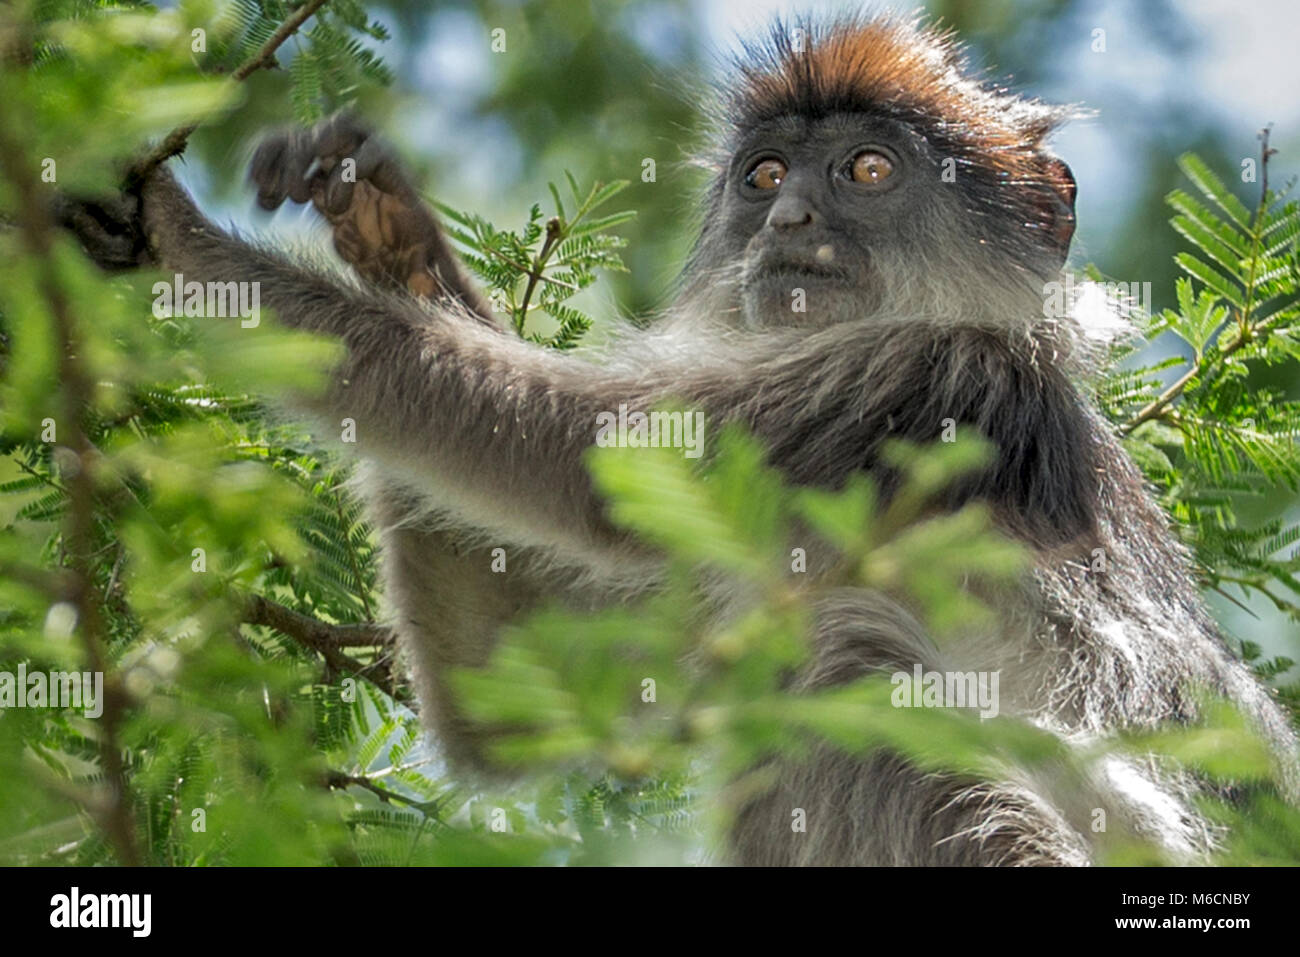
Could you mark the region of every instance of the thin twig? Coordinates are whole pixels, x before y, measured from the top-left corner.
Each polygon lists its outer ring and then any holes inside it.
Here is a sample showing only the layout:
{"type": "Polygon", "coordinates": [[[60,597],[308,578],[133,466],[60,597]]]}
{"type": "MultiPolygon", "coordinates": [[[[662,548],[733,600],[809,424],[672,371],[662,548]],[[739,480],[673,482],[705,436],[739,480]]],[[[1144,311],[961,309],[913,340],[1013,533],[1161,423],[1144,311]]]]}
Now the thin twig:
{"type": "Polygon", "coordinates": [[[1278,152],[1275,148],[1270,148],[1269,141],[1271,130],[1271,123],[1260,131],[1258,137],[1261,141],[1262,162],[1261,167],[1261,199],[1260,208],[1262,209],[1264,201],[1268,194],[1268,158],[1278,152]]]}
{"type": "Polygon", "coordinates": [[[11,457],[10,461],[14,462],[21,470],[38,479],[43,483],[66,495],[67,491],[58,481],[51,476],[43,474],[37,471],[21,459],[15,457],[11,457]]]}
{"type": "Polygon", "coordinates": [[[528,305],[532,295],[552,252],[556,247],[562,235],[562,226],[558,217],[552,217],[546,223],[546,238],[542,247],[534,261],[533,267],[528,276],[528,280],[522,297],[517,326],[519,333],[523,333],[523,325],[526,320],[528,305]]]}
{"type": "Polygon", "coordinates": [[[406,689],[397,686],[386,657],[365,665],[339,650],[348,647],[378,647],[391,648],[395,642],[392,632],[381,626],[370,624],[334,625],[300,613],[260,596],[251,596],[246,603],[242,619],[245,623],[270,627],[318,654],[335,670],[365,678],[394,699],[408,705],[412,703],[412,697],[406,689]]]}
{"type": "MultiPolygon", "coordinates": [[[[274,55],[278,48],[296,32],[306,20],[330,0],[310,0],[289,16],[255,54],[238,67],[230,76],[230,83],[238,84],[263,66],[275,65],[274,55]]],[[[128,178],[133,183],[144,179],[166,160],[184,151],[190,136],[200,124],[196,122],[172,130],[146,157],[134,166],[128,178]]]]}
{"type": "Polygon", "coordinates": [[[407,797],[376,784],[368,777],[360,775],[353,775],[330,769],[325,776],[325,786],[330,789],[345,789],[350,786],[360,787],[376,795],[384,803],[400,803],[420,811],[427,818],[441,824],[442,800],[438,798],[428,801],[423,801],[407,797]]]}
{"type": "MultiPolygon", "coordinates": [[[[1272,602],[1277,610],[1287,614],[1292,615],[1297,611],[1297,606],[1276,594],[1264,584],[1265,579],[1262,575],[1259,579],[1216,573],[1215,577],[1220,581],[1238,585],[1243,588],[1249,588],[1257,590],[1272,602]]],[[[1219,592],[1227,597],[1226,593],[1219,592]]]]}
{"type": "MultiPolygon", "coordinates": [[[[576,292],[581,288],[574,284],[538,272],[537,279],[543,282],[576,292]]],[[[496,258],[508,266],[521,272],[525,271],[519,264],[495,249],[484,246],[482,251],[496,258]]],[[[530,270],[526,273],[530,276],[534,273],[530,270]]]]}

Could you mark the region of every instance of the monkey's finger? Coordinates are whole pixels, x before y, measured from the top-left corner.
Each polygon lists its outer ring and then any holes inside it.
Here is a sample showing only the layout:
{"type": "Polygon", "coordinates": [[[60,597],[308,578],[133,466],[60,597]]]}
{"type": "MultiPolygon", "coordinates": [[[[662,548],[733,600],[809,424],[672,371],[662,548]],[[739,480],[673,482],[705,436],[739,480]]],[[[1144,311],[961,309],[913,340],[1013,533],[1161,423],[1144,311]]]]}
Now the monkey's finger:
{"type": "Polygon", "coordinates": [[[313,135],[310,131],[294,130],[288,133],[286,147],[277,169],[277,177],[274,188],[283,193],[297,203],[308,203],[312,197],[310,180],[313,166],[317,160],[313,135]]]}
{"type": "Polygon", "coordinates": [[[313,200],[327,217],[337,217],[347,211],[352,202],[356,180],[355,165],[345,158],[324,177],[318,189],[313,190],[313,200]]]}
{"type": "Polygon", "coordinates": [[[328,118],[315,126],[310,132],[309,137],[311,144],[310,149],[314,157],[325,165],[332,166],[355,154],[365,141],[371,137],[369,131],[349,113],[341,113],[328,118]]]}
{"type": "Polygon", "coordinates": [[[389,147],[379,139],[371,137],[360,145],[355,154],[355,172],[357,180],[365,180],[383,192],[404,198],[408,197],[414,192],[400,162],[389,147]]]}
{"type": "Polygon", "coordinates": [[[286,155],[284,184],[291,199],[297,203],[308,203],[312,197],[310,178],[309,174],[316,157],[310,135],[304,131],[295,131],[290,138],[290,145],[286,155]]]}
{"type": "Polygon", "coordinates": [[[287,190],[281,188],[281,175],[284,165],[284,160],[289,144],[288,134],[280,133],[269,136],[262,141],[256,150],[250,163],[249,178],[257,187],[257,201],[260,207],[266,210],[276,210],[287,196],[287,190]]]}
{"type": "Polygon", "coordinates": [[[302,131],[285,131],[268,136],[257,149],[250,165],[249,177],[258,187],[258,202],[264,209],[275,210],[287,198],[305,204],[310,198],[310,189],[305,175],[314,158],[313,145],[310,135],[302,131]]]}
{"type": "Polygon", "coordinates": [[[265,210],[276,210],[286,198],[292,198],[296,202],[305,202],[311,197],[303,176],[311,159],[309,151],[304,148],[303,136],[291,132],[272,135],[257,149],[250,170],[250,178],[258,185],[258,203],[265,210]]]}

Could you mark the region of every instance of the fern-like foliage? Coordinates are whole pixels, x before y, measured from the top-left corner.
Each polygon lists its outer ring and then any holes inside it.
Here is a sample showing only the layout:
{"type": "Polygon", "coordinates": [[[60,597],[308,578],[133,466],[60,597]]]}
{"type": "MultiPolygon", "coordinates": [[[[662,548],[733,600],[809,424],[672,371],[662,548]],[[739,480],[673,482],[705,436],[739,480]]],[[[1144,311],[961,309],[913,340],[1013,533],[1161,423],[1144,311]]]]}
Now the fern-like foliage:
{"type": "MultiPolygon", "coordinates": [[[[1189,153],[1178,160],[1192,190],[1175,189],[1166,198],[1174,213],[1170,224],[1192,247],[1174,257],[1185,276],[1176,280],[1176,306],[1147,319],[1144,331],[1147,342],[1163,335],[1176,346],[1177,355],[1143,363],[1142,342],[1123,344],[1098,392],[1104,409],[1124,436],[1127,448],[1159,490],[1163,502],[1193,548],[1207,585],[1220,590],[1229,585],[1263,594],[1292,619],[1300,620],[1300,557],[1296,553],[1300,527],[1279,518],[1242,527],[1240,503],[1280,486],[1295,490],[1300,482],[1300,402],[1290,396],[1271,369],[1294,373],[1300,354],[1300,204],[1287,198],[1295,181],[1276,191],[1262,187],[1254,208],[1248,208],[1200,158],[1189,153]]],[[[1266,184],[1269,151],[1265,132],[1261,171],[1266,184]]],[[[1261,671],[1276,673],[1276,665],[1262,664],[1261,671]]]]}
{"type": "Polygon", "coordinates": [[[518,335],[555,349],[572,349],[592,325],[591,317],[570,305],[569,299],[596,281],[596,270],[627,271],[618,251],[627,241],[607,231],[635,217],[635,211],[622,211],[593,218],[592,214],[629,185],[625,180],[595,185],[584,194],[571,174],[565,173],[574,206],[572,214],[567,214],[558,187],[548,184],[557,212],[544,222],[540,203],[532,206],[526,223],[519,232],[498,229],[481,216],[438,204],[444,214],[453,224],[447,232],[460,246],[465,263],[485,282],[495,307],[508,316],[518,335]],[[538,309],[556,320],[559,329],[546,336],[529,328],[529,315],[538,309]]]}
{"type": "MultiPolygon", "coordinates": [[[[359,0],[332,0],[315,13],[306,32],[284,54],[289,57],[290,99],[296,120],[308,125],[354,98],[358,87],[367,81],[384,87],[391,82],[392,74],[372,45],[390,38],[385,26],[370,18],[359,0]]],[[[232,0],[224,8],[214,31],[214,39],[206,66],[224,73],[253,57],[298,5],[279,0],[232,0]]]]}

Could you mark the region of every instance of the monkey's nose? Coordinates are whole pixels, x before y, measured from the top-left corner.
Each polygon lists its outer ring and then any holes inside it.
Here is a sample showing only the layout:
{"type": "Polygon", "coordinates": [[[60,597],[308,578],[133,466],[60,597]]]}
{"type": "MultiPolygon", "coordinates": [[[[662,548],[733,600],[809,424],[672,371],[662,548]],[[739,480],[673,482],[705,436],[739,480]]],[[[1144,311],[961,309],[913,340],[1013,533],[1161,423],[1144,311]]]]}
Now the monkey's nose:
{"type": "Polygon", "coordinates": [[[775,200],[766,221],[766,225],[774,229],[789,229],[813,224],[817,218],[816,210],[806,199],[794,192],[784,193],[775,200]]]}

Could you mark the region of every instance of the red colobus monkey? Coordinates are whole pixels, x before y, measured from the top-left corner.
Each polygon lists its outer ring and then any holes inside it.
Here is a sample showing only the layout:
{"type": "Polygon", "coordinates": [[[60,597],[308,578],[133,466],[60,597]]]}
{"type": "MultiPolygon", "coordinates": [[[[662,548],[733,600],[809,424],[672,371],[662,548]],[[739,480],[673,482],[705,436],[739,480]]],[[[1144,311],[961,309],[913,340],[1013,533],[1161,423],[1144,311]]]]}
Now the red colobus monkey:
{"type": "MultiPolygon", "coordinates": [[[[987,635],[940,651],[900,597],[842,588],[816,605],[810,660],[793,683],[813,690],[881,670],[1001,671],[1001,708],[1071,740],[1197,720],[1196,691],[1205,688],[1234,700],[1275,746],[1283,790],[1295,794],[1297,742],[1273,699],[1228,650],[1199,598],[1186,558],[1132,464],[1086,397],[1087,339],[1073,317],[1044,317],[1044,285],[1061,277],[1074,227],[1074,178],[1044,144],[1064,112],[971,79],[950,37],[902,20],[846,20],[778,28],[748,50],[717,106],[702,229],[674,305],[649,329],[629,331],[600,356],[550,352],[499,330],[389,149],[346,117],[265,141],[251,166],[262,206],[311,201],[332,225],[337,250],[366,281],[360,288],[237,239],[211,224],[163,169],[141,186],[139,244],[112,251],[109,237],[84,237],[103,262],[152,259],[193,279],[259,281],[263,299],[286,324],[339,337],[347,350],[323,409],[356,420],[382,545],[392,623],[414,664],[423,709],[454,763],[482,764],[486,732],[464,717],[445,678],[450,668],[485,664],[499,630],[547,594],[586,608],[625,600],[659,572],[654,553],[611,523],[582,463],[598,411],[679,398],[717,423],[740,421],[765,442],[771,462],[794,484],[836,488],[859,471],[892,482],[877,455],[887,438],[933,442],[949,419],[978,431],[996,449],[992,464],[945,502],[986,501],[1003,530],[1032,549],[1036,562],[987,635]],[[513,545],[509,574],[492,574],[485,543],[513,545]],[[1097,548],[1108,556],[1106,574],[1088,572],[1097,548]],[[793,288],[805,290],[806,312],[790,310],[793,288]]],[[[924,773],[894,753],[851,755],[825,747],[776,766],[771,788],[743,808],[730,839],[730,861],[749,864],[1082,864],[1092,860],[1091,810],[1161,842],[1177,860],[1194,860],[1214,845],[1214,831],[1191,806],[1191,778],[1136,761],[1109,759],[1081,790],[1009,771],[1004,781],[924,773]],[[791,833],[791,809],[806,810],[807,833],[791,833]]],[[[834,564],[830,555],[809,559],[811,575],[834,564]]]]}

